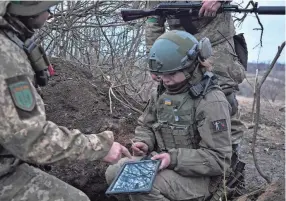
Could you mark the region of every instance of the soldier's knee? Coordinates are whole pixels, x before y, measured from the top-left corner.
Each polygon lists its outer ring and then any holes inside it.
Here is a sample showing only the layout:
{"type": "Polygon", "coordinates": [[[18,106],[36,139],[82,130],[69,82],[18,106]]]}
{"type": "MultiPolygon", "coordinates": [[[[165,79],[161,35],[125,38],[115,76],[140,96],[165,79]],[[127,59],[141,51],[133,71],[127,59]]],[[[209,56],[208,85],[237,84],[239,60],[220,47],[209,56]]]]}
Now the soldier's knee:
{"type": "Polygon", "coordinates": [[[116,165],[110,165],[106,170],[105,174],[105,178],[108,185],[110,185],[115,177],[117,172],[118,172],[118,171],[120,167],[119,167],[116,165]]]}
{"type": "Polygon", "coordinates": [[[83,192],[79,189],[75,188],[76,187],[69,185],[71,184],[63,183],[61,184],[61,181],[58,182],[60,183],[55,183],[55,185],[53,189],[51,189],[49,193],[51,193],[51,200],[55,200],[72,201],[90,201],[89,197],[83,192]],[[62,185],[62,188],[61,187],[57,188],[58,185],[62,185]]]}
{"type": "Polygon", "coordinates": [[[157,188],[158,189],[160,189],[160,191],[167,191],[167,189],[170,189],[170,184],[175,177],[174,176],[174,171],[166,169],[158,173],[154,181],[154,182],[153,186],[157,188]]]}
{"type": "MultiPolygon", "coordinates": [[[[89,197],[81,191],[79,189],[78,191],[78,197],[76,198],[74,198],[74,200],[81,201],[90,201],[89,197]]],[[[72,199],[70,198],[66,199],[70,201],[72,199]]]]}

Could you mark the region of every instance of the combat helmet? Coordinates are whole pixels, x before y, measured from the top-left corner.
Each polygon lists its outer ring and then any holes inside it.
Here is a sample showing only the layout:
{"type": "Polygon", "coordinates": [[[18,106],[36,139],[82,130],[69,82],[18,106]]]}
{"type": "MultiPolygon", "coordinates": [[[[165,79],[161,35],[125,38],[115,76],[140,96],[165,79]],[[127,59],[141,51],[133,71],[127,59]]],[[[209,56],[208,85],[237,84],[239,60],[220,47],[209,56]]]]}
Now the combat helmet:
{"type": "Polygon", "coordinates": [[[20,16],[24,16],[22,17],[29,16],[34,16],[38,15],[43,12],[49,10],[49,8],[59,3],[61,1],[21,1],[17,0],[15,1],[11,1],[11,2],[7,7],[7,12],[13,15],[20,16]]]}
{"type": "Polygon", "coordinates": [[[182,70],[188,70],[195,67],[199,59],[202,60],[207,59],[212,53],[211,43],[208,38],[203,38],[200,42],[191,34],[185,31],[173,30],[161,35],[154,43],[150,50],[148,59],[150,72],[154,74],[167,74],[182,70]]]}

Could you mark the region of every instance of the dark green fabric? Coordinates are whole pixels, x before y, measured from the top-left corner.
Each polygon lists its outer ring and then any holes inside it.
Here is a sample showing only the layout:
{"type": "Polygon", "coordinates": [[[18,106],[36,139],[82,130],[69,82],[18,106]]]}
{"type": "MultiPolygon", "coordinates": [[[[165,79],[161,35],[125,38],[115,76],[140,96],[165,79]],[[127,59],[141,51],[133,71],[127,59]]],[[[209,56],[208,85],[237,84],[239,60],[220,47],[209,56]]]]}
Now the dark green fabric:
{"type": "Polygon", "coordinates": [[[59,3],[60,1],[20,1],[20,4],[19,2],[15,3],[15,2],[9,4],[7,8],[7,12],[14,15],[19,16],[35,16],[45,11],[48,11],[49,8],[59,3]]]}

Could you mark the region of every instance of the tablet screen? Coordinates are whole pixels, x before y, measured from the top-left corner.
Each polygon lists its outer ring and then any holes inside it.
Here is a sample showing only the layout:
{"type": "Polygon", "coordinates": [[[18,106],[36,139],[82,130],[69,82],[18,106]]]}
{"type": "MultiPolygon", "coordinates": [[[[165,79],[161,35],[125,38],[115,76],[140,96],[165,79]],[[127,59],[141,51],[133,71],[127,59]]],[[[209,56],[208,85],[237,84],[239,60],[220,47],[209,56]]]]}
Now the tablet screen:
{"type": "Polygon", "coordinates": [[[146,192],[146,193],[151,191],[154,180],[159,167],[160,161],[156,160],[144,160],[142,161],[132,162],[128,162],[123,165],[121,169],[121,170],[108,189],[106,193],[107,194],[113,194],[128,193],[126,194],[135,193],[141,193],[146,192]]]}

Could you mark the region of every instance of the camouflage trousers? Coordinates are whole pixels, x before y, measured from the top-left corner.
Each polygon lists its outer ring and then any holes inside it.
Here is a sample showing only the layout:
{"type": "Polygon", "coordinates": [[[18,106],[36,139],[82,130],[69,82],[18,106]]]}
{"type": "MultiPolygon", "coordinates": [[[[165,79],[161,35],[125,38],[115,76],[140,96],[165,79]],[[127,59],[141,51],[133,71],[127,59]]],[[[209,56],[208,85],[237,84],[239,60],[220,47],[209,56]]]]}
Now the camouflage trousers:
{"type": "Polygon", "coordinates": [[[62,181],[57,178],[27,164],[24,163],[18,166],[17,166],[15,171],[0,178],[0,200],[3,201],[89,201],[89,199],[84,193],[62,181]]]}
{"type": "MultiPolygon", "coordinates": [[[[201,201],[205,199],[205,197],[210,195],[209,190],[210,177],[184,177],[178,174],[172,170],[166,169],[159,172],[156,176],[151,192],[148,194],[135,194],[129,195],[129,199],[132,201],[193,201],[201,201]]],[[[133,160],[139,160],[143,157],[133,157],[133,159],[124,158],[120,160],[117,164],[109,166],[106,171],[105,175],[107,183],[110,185],[123,164],[127,161],[133,160]]],[[[120,196],[116,196],[118,200],[126,201],[128,196],[120,196]]]]}

